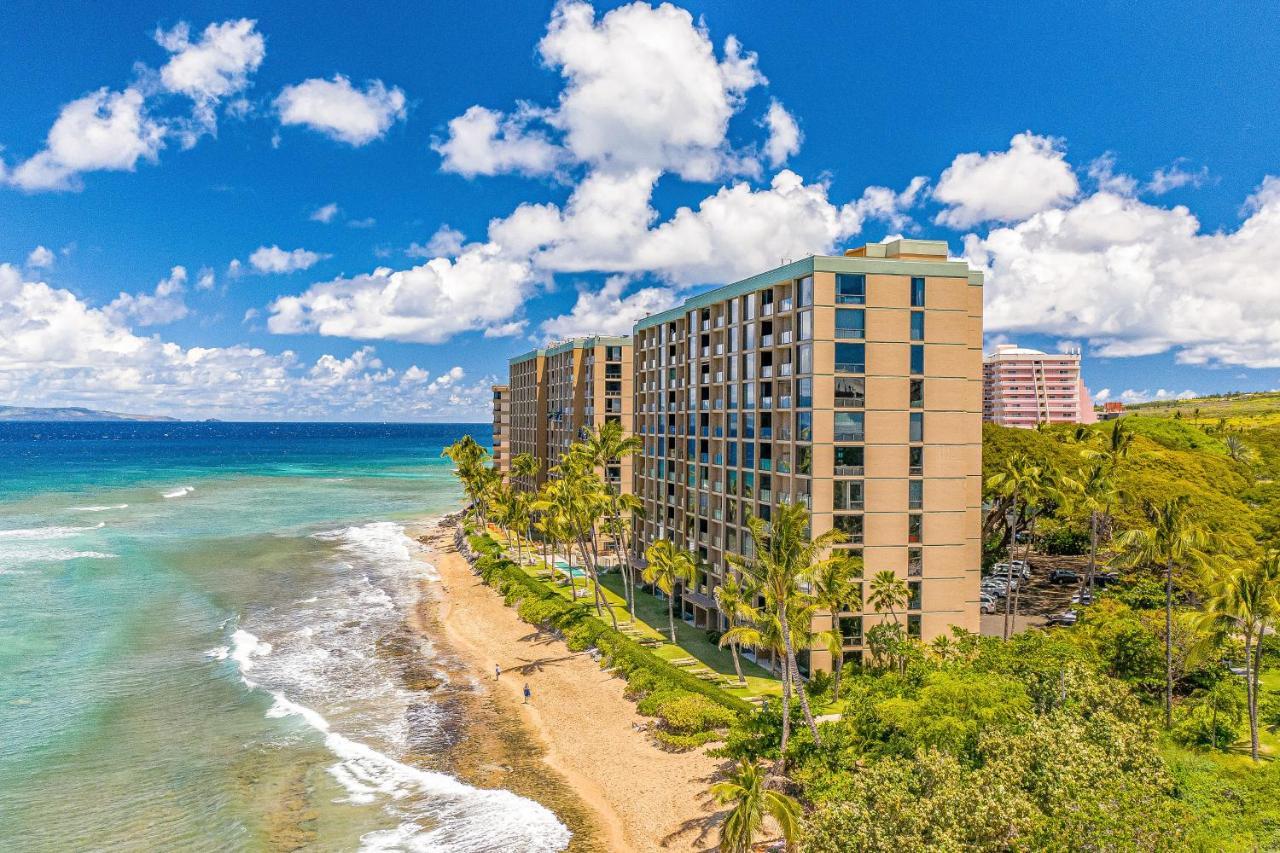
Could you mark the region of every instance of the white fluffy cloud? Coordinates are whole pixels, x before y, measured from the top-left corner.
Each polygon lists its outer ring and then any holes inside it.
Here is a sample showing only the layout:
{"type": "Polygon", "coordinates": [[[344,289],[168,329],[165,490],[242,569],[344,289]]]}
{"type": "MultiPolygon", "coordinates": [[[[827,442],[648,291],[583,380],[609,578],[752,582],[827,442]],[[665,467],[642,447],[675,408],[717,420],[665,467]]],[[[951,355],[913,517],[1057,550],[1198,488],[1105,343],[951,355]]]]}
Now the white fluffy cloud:
{"type": "Polygon", "coordinates": [[[381,80],[368,81],[363,90],[353,86],[347,77],[337,73],[332,79],[313,78],[283,89],[275,103],[282,125],[303,125],[350,145],[359,147],[382,137],[395,122],[405,116],[405,94],[397,87],[388,88],[381,80]]]}
{"type": "Polygon", "coordinates": [[[796,120],[782,105],[777,99],[772,99],[764,121],[769,132],[764,151],[770,165],[776,168],[785,163],[788,158],[799,152],[802,136],[796,120]]]}
{"type": "MultiPolygon", "coordinates": [[[[1148,389],[1126,389],[1118,395],[1121,402],[1132,404],[1166,400],[1180,400],[1191,399],[1199,396],[1198,392],[1188,389],[1178,392],[1161,388],[1153,392],[1148,389]]],[[[1101,397],[1095,397],[1095,400],[1101,401],[1101,397]]]]}
{"type": "Polygon", "coordinates": [[[1185,206],[1165,208],[1112,192],[1098,191],[1067,208],[1043,211],[1020,223],[965,238],[966,255],[988,272],[986,322],[988,329],[1088,338],[1097,355],[1117,357],[1152,354],[1174,349],[1181,363],[1280,367],[1280,240],[1280,179],[1268,177],[1246,205],[1246,217],[1236,230],[1202,234],[1198,220],[1185,206]]]}
{"type": "Polygon", "coordinates": [[[160,81],[168,91],[183,94],[191,98],[195,105],[192,120],[179,130],[185,147],[192,147],[203,132],[212,132],[216,126],[216,106],[222,98],[240,92],[248,86],[250,75],[258,69],[265,56],[265,39],[256,29],[256,22],[246,19],[238,19],[208,25],[197,40],[191,41],[189,24],[181,22],[169,31],[159,30],[155,33],[156,42],[173,55],[160,70],[160,81]]]}
{"type": "Polygon", "coordinates": [[[55,260],[55,255],[51,250],[42,245],[39,245],[31,251],[27,257],[26,264],[29,268],[36,269],[46,269],[52,266],[55,260]]]}
{"type": "Polygon", "coordinates": [[[79,189],[81,172],[102,170],[113,171],[134,171],[139,160],[154,161],[163,145],[164,128],[146,114],[143,93],[135,87],[113,92],[103,87],[64,106],[49,132],[44,150],[10,170],[8,181],[26,191],[79,189]]]}
{"type": "Polygon", "coordinates": [[[405,250],[405,254],[411,257],[454,257],[462,251],[465,241],[465,234],[461,231],[453,228],[446,224],[442,224],[425,245],[414,242],[405,250]]]}
{"type": "Polygon", "coordinates": [[[259,247],[249,257],[248,262],[257,272],[267,274],[285,274],[308,269],[322,260],[327,259],[330,255],[303,249],[283,250],[277,245],[259,247]]]}
{"type": "Polygon", "coordinates": [[[134,82],[117,91],[105,86],[64,105],[47,136],[45,148],[9,170],[0,162],[0,180],[29,192],[81,189],[81,174],[94,171],[134,171],[139,161],[155,161],[167,138],[176,137],[184,148],[191,148],[202,135],[216,130],[216,111],[221,99],[244,90],[265,56],[265,42],[252,20],[242,19],[210,24],[193,42],[188,24],[180,21],[172,30],[157,30],[154,40],[171,55],[157,73],[138,62],[134,82]],[[190,114],[162,114],[165,93],[180,94],[191,100],[190,114]]]}
{"type": "Polygon", "coordinates": [[[460,367],[446,369],[435,382],[427,382],[430,373],[415,365],[400,373],[384,366],[369,347],[357,350],[346,358],[327,354],[308,365],[288,350],[277,354],[246,346],[186,348],[160,338],[137,335],[112,312],[92,307],[68,291],[24,279],[18,267],[0,263],[0,402],[30,405],[81,405],[112,410],[194,417],[251,417],[288,420],[363,417],[382,419],[480,420],[488,417],[490,376],[467,384],[460,367]]]}
{"type": "Polygon", "coordinates": [[[758,174],[759,164],[750,156],[734,151],[725,139],[730,118],[741,109],[746,91],[766,82],[756,67],[756,55],[744,52],[733,35],[726,39],[719,57],[707,31],[687,11],[667,3],[654,7],[641,1],[609,11],[598,19],[590,3],[571,0],[557,4],[538,50],[544,63],[562,74],[565,84],[555,108],[523,106],[510,116],[477,105],[449,123],[449,136],[434,146],[444,157],[443,169],[469,175],[517,172],[536,174],[551,172],[566,160],[608,170],[655,170],[672,172],[690,180],[710,180],[726,174],[758,174]]]}
{"type": "Polygon", "coordinates": [[[122,293],[106,307],[106,313],[119,323],[123,323],[130,319],[139,326],[164,325],[182,319],[190,313],[184,299],[188,275],[186,268],[180,265],[173,267],[167,277],[158,282],[153,292],[133,294],[122,293]]]}
{"type": "Polygon", "coordinates": [[[877,187],[869,188],[861,199],[840,206],[830,201],[825,184],[807,184],[798,174],[785,170],[777,174],[767,188],[756,189],[743,181],[723,188],[700,202],[697,208],[681,207],[666,221],[653,225],[658,215],[649,203],[657,172],[641,171],[629,173],[593,172],[578,185],[563,209],[551,204],[523,204],[508,217],[490,222],[489,239],[508,253],[530,256],[541,269],[562,272],[651,272],[679,286],[729,281],[815,253],[830,252],[840,240],[860,231],[866,218],[900,219],[902,205],[912,204],[924,182],[919,178],[903,193],[877,187]]]}
{"type": "Polygon", "coordinates": [[[1009,150],[985,154],[969,153],[959,155],[941,175],[934,191],[934,198],[948,206],[934,220],[941,225],[962,230],[987,221],[1006,222],[1017,221],[1066,203],[1077,195],[1079,187],[1075,173],[1067,162],[1060,141],[1050,137],[1036,135],[1028,131],[1012,137],[1009,150]]]}
{"type": "Polygon", "coordinates": [[[328,203],[317,208],[310,214],[309,219],[313,221],[327,224],[333,222],[341,210],[336,203],[328,203]]]}
{"type": "Polygon", "coordinates": [[[651,314],[667,310],[676,304],[678,298],[669,289],[658,287],[645,287],[624,296],[630,280],[627,276],[610,276],[599,291],[593,291],[587,287],[579,287],[577,299],[570,313],[550,318],[541,324],[540,328],[548,340],[568,338],[585,335],[629,335],[636,322],[651,314]]]}
{"type": "Polygon", "coordinates": [[[301,295],[278,298],[270,306],[269,331],[279,334],[313,333],[361,339],[388,339],[432,344],[444,342],[461,331],[502,329],[520,309],[536,283],[534,273],[527,262],[503,258],[491,247],[478,245],[470,247],[454,260],[437,258],[407,270],[376,269],[370,274],[313,285],[301,295]]]}
{"type": "Polygon", "coordinates": [[[513,172],[533,175],[551,173],[562,159],[563,151],[547,139],[546,133],[528,129],[529,117],[525,115],[505,116],[500,112],[476,105],[469,108],[464,114],[448,121],[448,138],[434,141],[432,146],[443,158],[442,169],[468,177],[513,172]]]}

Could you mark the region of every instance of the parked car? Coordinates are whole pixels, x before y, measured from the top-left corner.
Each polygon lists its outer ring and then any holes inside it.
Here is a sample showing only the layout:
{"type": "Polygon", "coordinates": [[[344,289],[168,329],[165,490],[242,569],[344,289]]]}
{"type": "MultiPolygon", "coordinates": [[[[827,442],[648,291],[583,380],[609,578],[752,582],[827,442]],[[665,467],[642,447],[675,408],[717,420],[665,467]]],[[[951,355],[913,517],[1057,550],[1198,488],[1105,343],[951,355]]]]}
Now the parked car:
{"type": "Polygon", "coordinates": [[[989,592],[996,596],[1001,597],[1007,595],[1009,589],[1007,585],[1004,581],[987,579],[989,580],[982,582],[981,589],[986,592],[989,592]]]}
{"type": "Polygon", "coordinates": [[[1082,604],[1085,605],[1093,604],[1093,594],[1087,588],[1081,590],[1072,597],[1071,602],[1074,605],[1082,604]]]}
{"type": "Polygon", "coordinates": [[[1053,625],[1070,626],[1076,624],[1078,617],[1078,613],[1074,610],[1068,610],[1061,613],[1052,615],[1048,619],[1048,624],[1053,625]]]}
{"type": "Polygon", "coordinates": [[[1078,583],[1080,579],[1078,573],[1072,570],[1064,569],[1055,569],[1050,573],[1049,578],[1050,583],[1062,585],[1065,584],[1074,584],[1078,583]]]}
{"type": "Polygon", "coordinates": [[[1093,580],[1095,585],[1100,586],[1105,586],[1118,581],[1119,577],[1118,573],[1114,571],[1108,570],[1095,572],[1093,580]]]}
{"type": "Polygon", "coordinates": [[[1013,560],[1009,562],[1015,573],[1020,575],[1024,579],[1030,579],[1031,575],[1031,568],[1029,563],[1023,560],[1013,560]]]}
{"type": "Polygon", "coordinates": [[[984,614],[994,614],[997,610],[997,599],[993,596],[984,594],[980,596],[980,612],[984,614]]]}

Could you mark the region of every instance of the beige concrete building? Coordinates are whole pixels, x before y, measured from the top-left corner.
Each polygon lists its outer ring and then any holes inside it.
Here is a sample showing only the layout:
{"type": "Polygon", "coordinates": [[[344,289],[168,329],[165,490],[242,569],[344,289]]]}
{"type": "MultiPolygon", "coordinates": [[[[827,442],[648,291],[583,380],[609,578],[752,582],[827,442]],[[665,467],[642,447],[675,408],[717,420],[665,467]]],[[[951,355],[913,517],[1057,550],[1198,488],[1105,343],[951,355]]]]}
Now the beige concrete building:
{"type": "MultiPolygon", "coordinates": [[[[910,634],[928,640],[955,625],[977,631],[981,554],[982,274],[949,257],[944,241],[900,240],[856,249],[838,257],[812,256],[691,298],[678,308],[646,318],[634,327],[635,429],[646,447],[635,463],[634,490],[644,500],[644,517],[636,520],[639,549],[664,537],[697,553],[708,570],[682,597],[683,616],[696,625],[724,628],[711,594],[727,567],[725,555],[750,551],[744,523],[750,514],[768,518],[781,501],[804,501],[811,509],[815,534],[837,526],[851,537],[845,548],[862,553],[866,578],[890,569],[907,581],[912,598],[903,619],[910,634]]],[[[860,657],[866,630],[883,616],[851,611],[837,615],[850,658],[860,657]]],[[[829,667],[826,650],[803,654],[802,669],[829,667]]]]}
{"type": "Polygon", "coordinates": [[[495,468],[505,474],[510,470],[509,442],[510,438],[510,386],[496,384],[492,386],[493,423],[492,446],[492,460],[495,468]]]}
{"type": "MultiPolygon", "coordinates": [[[[621,423],[625,434],[631,435],[633,395],[631,339],[624,337],[595,336],[570,340],[512,358],[509,365],[511,402],[509,454],[531,453],[542,463],[538,482],[545,480],[547,470],[558,463],[573,441],[579,439],[587,428],[595,428],[609,421],[621,423]]],[[[632,479],[632,460],[628,458],[606,468],[604,476],[625,491],[629,491],[632,479]]],[[[537,483],[520,483],[527,488],[537,483]]]]}

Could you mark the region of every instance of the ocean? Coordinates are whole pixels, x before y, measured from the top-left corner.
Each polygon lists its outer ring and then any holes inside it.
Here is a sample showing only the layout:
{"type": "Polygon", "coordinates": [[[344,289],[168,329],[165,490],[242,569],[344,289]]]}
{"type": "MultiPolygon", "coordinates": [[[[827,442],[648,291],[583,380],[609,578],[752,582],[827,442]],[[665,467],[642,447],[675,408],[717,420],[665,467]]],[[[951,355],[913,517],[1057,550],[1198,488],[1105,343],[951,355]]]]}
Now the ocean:
{"type": "Polygon", "coordinates": [[[568,845],[569,831],[549,809],[508,791],[474,788],[451,775],[435,760],[455,738],[457,721],[429,682],[460,677],[455,669],[434,668],[432,642],[406,638],[405,623],[431,567],[415,557],[415,522],[460,508],[462,495],[440,450],[467,431],[483,442],[488,425],[153,423],[0,423],[0,847],[6,851],[142,850],[226,851],[297,850],[557,851],[568,845]],[[427,683],[407,682],[401,669],[406,641],[427,683]]]}

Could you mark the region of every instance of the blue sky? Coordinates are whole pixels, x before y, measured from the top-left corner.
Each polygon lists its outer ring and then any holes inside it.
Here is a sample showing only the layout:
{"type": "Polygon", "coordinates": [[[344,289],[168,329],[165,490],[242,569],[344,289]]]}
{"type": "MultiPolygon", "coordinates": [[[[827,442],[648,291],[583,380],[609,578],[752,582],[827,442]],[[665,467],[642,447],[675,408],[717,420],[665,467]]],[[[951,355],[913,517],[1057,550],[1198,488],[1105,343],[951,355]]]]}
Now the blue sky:
{"type": "Polygon", "coordinates": [[[555,336],[627,328],[634,319],[707,287],[798,257],[902,234],[948,239],[952,252],[988,269],[987,340],[1084,348],[1087,384],[1111,398],[1280,387],[1280,188],[1280,88],[1275,17],[1240,6],[1095,4],[950,4],[912,15],[891,4],[799,3],[780,18],[776,4],[437,3],[351,12],[347,4],[15,4],[0,12],[0,405],[80,405],[193,417],[460,420],[487,418],[487,383],[504,374],[507,357],[555,336]]]}

